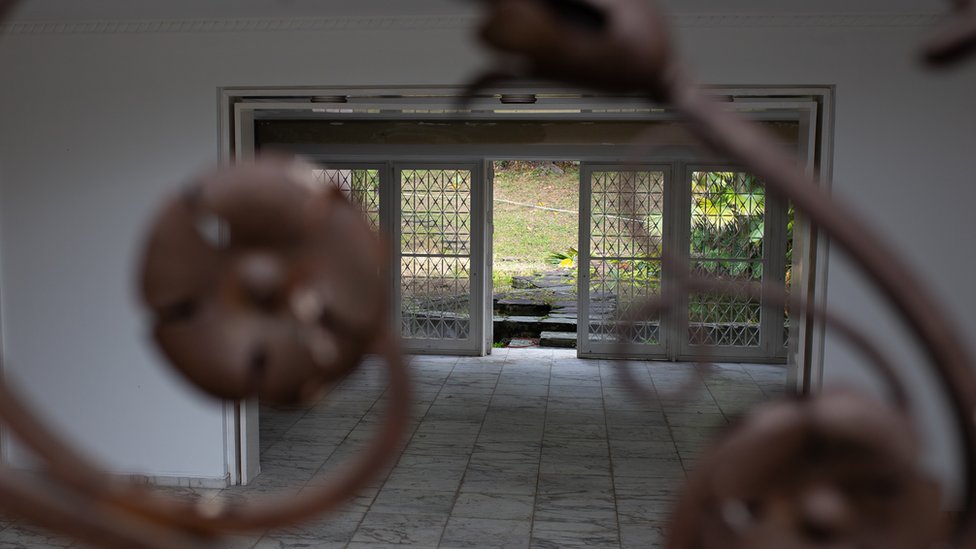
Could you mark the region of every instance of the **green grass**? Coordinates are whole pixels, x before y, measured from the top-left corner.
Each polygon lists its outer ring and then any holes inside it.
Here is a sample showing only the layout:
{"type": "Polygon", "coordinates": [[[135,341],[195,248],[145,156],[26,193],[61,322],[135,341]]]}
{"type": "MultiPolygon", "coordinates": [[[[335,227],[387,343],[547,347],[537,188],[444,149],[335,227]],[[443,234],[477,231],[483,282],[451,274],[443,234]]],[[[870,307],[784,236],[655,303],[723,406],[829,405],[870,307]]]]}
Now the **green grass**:
{"type": "Polygon", "coordinates": [[[496,162],[494,186],[494,280],[497,290],[509,286],[512,276],[544,271],[554,267],[547,260],[549,254],[578,247],[579,168],[577,163],[558,163],[557,167],[562,173],[549,169],[546,163],[530,162],[496,162]],[[550,211],[541,208],[564,210],[572,213],[550,211]],[[526,205],[511,204],[505,201],[521,203],[526,205]]]}

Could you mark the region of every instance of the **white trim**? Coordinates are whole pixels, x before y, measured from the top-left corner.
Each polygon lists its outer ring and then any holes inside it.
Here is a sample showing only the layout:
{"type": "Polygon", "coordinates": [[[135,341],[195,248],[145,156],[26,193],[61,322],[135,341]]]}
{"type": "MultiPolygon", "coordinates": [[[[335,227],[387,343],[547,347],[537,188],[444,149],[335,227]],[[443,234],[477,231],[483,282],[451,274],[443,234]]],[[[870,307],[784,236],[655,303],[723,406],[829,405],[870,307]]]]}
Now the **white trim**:
{"type": "MultiPolygon", "coordinates": [[[[375,30],[468,30],[480,21],[482,17],[472,14],[420,16],[401,15],[379,16],[287,17],[184,19],[120,20],[104,19],[98,20],[60,21],[56,20],[14,21],[0,26],[0,33],[20,35],[222,33],[293,32],[299,31],[328,32],[375,30]]],[[[944,21],[944,14],[919,12],[898,14],[870,13],[778,14],[766,13],[725,13],[674,14],[669,17],[674,28],[893,28],[934,26],[944,21]]]]}
{"type": "Polygon", "coordinates": [[[236,407],[238,422],[238,428],[239,436],[238,441],[240,449],[238,470],[240,475],[239,484],[246,485],[256,479],[261,474],[260,445],[260,406],[257,396],[240,402],[236,407]]]}
{"type": "Polygon", "coordinates": [[[682,14],[672,17],[672,25],[678,28],[709,28],[713,27],[734,28],[795,28],[799,27],[812,28],[830,28],[845,27],[852,28],[878,27],[887,28],[933,26],[945,21],[945,13],[926,13],[920,12],[899,14],[881,13],[853,13],[849,14],[833,13],[811,14],[773,14],[751,13],[746,14],[724,13],[700,14],[682,14]]]}
{"type": "Polygon", "coordinates": [[[482,197],[483,219],[482,224],[483,234],[481,238],[483,245],[482,261],[483,275],[483,291],[482,300],[483,312],[482,335],[483,343],[481,351],[482,356],[491,355],[494,342],[494,289],[493,282],[494,260],[494,181],[495,177],[494,160],[484,159],[482,163],[482,197]]]}
{"type": "Polygon", "coordinates": [[[237,485],[241,483],[240,469],[238,463],[238,454],[237,447],[239,444],[238,436],[239,428],[239,415],[234,402],[229,401],[225,401],[223,407],[223,417],[222,421],[225,468],[225,473],[227,476],[229,485],[237,485]]]}
{"type": "MultiPolygon", "coordinates": [[[[834,148],[835,116],[836,88],[832,85],[827,92],[822,94],[822,110],[821,114],[822,126],[820,130],[820,156],[817,163],[819,167],[819,183],[826,192],[832,192],[834,148]]],[[[817,247],[814,271],[811,278],[815,281],[811,298],[816,306],[826,311],[827,306],[828,266],[830,254],[831,239],[827,233],[820,230],[814,239],[817,247]]],[[[810,369],[806,390],[812,393],[820,392],[823,384],[826,337],[826,329],[820,322],[810,330],[809,348],[807,358],[810,369]]]]}
{"type": "Polygon", "coordinates": [[[0,26],[0,31],[11,34],[160,34],[183,33],[244,33],[267,32],[392,30],[447,29],[466,29],[475,24],[476,18],[462,15],[421,17],[412,16],[350,17],[260,18],[217,19],[123,20],[57,21],[33,21],[13,22],[0,26]]]}

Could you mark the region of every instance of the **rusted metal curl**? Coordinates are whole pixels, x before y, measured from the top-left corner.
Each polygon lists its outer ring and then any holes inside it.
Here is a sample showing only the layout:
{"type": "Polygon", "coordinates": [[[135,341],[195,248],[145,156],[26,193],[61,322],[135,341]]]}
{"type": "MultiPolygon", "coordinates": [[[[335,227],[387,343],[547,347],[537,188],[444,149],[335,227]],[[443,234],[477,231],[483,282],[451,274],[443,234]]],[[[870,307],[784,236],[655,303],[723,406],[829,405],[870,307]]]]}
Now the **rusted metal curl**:
{"type": "Polygon", "coordinates": [[[918,459],[919,447],[907,417],[864,394],[835,390],[813,398],[768,404],[744,420],[709,452],[690,479],[673,517],[668,549],[814,549],[821,548],[918,549],[934,547],[945,535],[939,488],[923,471],[918,459]]]}
{"type": "Polygon", "coordinates": [[[291,403],[310,400],[357,365],[389,309],[383,280],[385,253],[357,210],[336,188],[318,183],[309,167],[285,159],[266,159],[223,169],[203,178],[165,205],[152,230],[142,270],[142,294],[155,316],[155,339],[172,364],[197,385],[219,398],[234,399],[256,396],[267,402],[291,403]]]}
{"type": "MultiPolygon", "coordinates": [[[[687,117],[696,135],[716,152],[738,162],[765,182],[769,193],[792,204],[849,255],[890,302],[926,352],[951,405],[964,452],[965,504],[948,538],[955,547],[976,548],[976,427],[972,419],[976,406],[976,366],[963,337],[928,290],[891,245],[844,204],[833,201],[804,174],[797,159],[763,129],[728,112],[705,96],[686,70],[675,50],[660,10],[650,0],[592,0],[588,3],[601,14],[585,25],[562,15],[558,5],[542,0],[494,0],[480,32],[489,48],[507,55],[507,63],[485,72],[470,85],[469,95],[510,80],[550,80],[618,93],[642,94],[659,103],[675,107],[687,117]]],[[[669,536],[670,549],[865,547],[927,548],[940,539],[937,492],[921,472],[910,418],[861,394],[825,392],[807,400],[763,407],[712,452],[686,492],[669,536]]],[[[957,0],[957,28],[927,48],[929,62],[956,59],[973,50],[973,1],[957,0]]]]}
{"type": "MultiPolygon", "coordinates": [[[[356,210],[336,192],[316,189],[306,167],[280,157],[213,171],[167,204],[152,229],[142,273],[142,293],[154,317],[154,337],[171,363],[195,385],[217,397],[235,399],[257,396],[269,402],[307,402],[354,369],[368,349],[381,352],[389,366],[391,391],[385,423],[370,447],[321,489],[249,503],[220,503],[204,506],[173,500],[108,475],[52,433],[6,383],[0,379],[0,418],[40,460],[51,482],[0,470],[0,508],[86,542],[105,547],[170,549],[199,546],[226,532],[251,532],[286,526],[335,508],[369,480],[393,455],[409,414],[406,368],[387,322],[389,299],[382,277],[384,253],[356,210]]],[[[923,548],[942,538],[937,489],[920,471],[917,440],[906,412],[852,392],[830,392],[803,400],[780,402],[761,408],[735,428],[707,455],[678,505],[669,541],[672,549],[781,548],[923,548]]],[[[950,536],[953,547],[976,547],[976,447],[974,362],[957,330],[922,283],[884,240],[844,205],[832,201],[804,175],[795,159],[760,129],[724,111],[703,95],[677,56],[661,12],[648,0],[490,0],[482,37],[488,45],[519,62],[487,73],[470,90],[510,78],[545,78],[614,92],[639,93],[685,112],[702,141],[740,163],[766,182],[768,191],[790,201],[858,262],[918,337],[949,397],[965,451],[966,503],[950,536]]],[[[958,0],[956,24],[926,48],[932,63],[958,59],[975,48],[974,1],[958,0]]],[[[17,2],[0,0],[0,20],[17,2]]]]}

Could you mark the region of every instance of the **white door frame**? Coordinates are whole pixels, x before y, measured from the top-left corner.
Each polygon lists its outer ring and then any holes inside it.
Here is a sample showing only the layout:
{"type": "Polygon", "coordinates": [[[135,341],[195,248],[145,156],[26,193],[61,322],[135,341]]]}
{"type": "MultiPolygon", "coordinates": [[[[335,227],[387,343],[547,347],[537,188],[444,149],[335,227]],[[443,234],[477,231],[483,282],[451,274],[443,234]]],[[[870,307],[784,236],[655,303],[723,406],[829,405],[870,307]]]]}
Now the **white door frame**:
{"type": "MultiPolygon", "coordinates": [[[[265,114],[306,117],[455,118],[461,87],[384,87],[362,88],[311,87],[228,87],[217,89],[220,135],[219,155],[222,162],[254,155],[254,121],[265,114]],[[400,109],[421,109],[427,112],[415,114],[389,113],[400,109]],[[330,104],[318,98],[339,99],[342,103],[330,104]]],[[[725,98],[724,106],[749,118],[795,120],[801,124],[800,148],[811,174],[818,173],[821,186],[829,188],[833,170],[834,86],[783,87],[714,87],[707,92],[725,98]]],[[[601,97],[581,94],[576,90],[534,87],[502,90],[471,102],[469,107],[493,118],[502,119],[647,120],[676,119],[675,112],[648,105],[644,97],[601,97]],[[505,94],[537,94],[538,104],[520,106],[499,103],[505,94]]],[[[225,462],[231,484],[247,484],[259,471],[257,403],[245,402],[225,404],[225,462]]],[[[824,234],[812,234],[806,221],[799,217],[796,222],[794,280],[798,280],[802,300],[822,306],[826,303],[826,278],[829,241],[824,234]]],[[[789,381],[798,392],[817,392],[822,382],[825,330],[805,316],[796,323],[797,343],[789,352],[789,381]]],[[[632,155],[601,147],[561,147],[534,147],[481,147],[480,152],[473,148],[455,147],[455,155],[469,159],[561,159],[569,152],[574,158],[614,162],[633,162],[632,155]]],[[[353,147],[349,150],[331,150],[351,162],[371,158],[353,147]]],[[[437,158],[438,147],[415,147],[404,160],[415,158],[423,150],[437,158]]]]}
{"type": "MultiPolygon", "coordinates": [[[[446,162],[442,160],[412,160],[408,162],[392,162],[391,192],[396,196],[391,202],[391,220],[393,228],[393,266],[399,274],[402,258],[401,239],[401,201],[402,183],[400,175],[403,170],[450,170],[469,171],[470,179],[470,245],[468,256],[470,260],[469,287],[470,309],[468,337],[464,339],[421,339],[403,338],[404,349],[413,354],[429,354],[444,353],[479,356],[483,354],[485,319],[485,230],[486,212],[484,185],[484,161],[468,162],[446,162]]],[[[397,321],[402,318],[401,284],[396,283],[393,298],[397,321]]]]}
{"type": "MultiPolygon", "coordinates": [[[[590,337],[591,320],[590,299],[592,253],[592,184],[593,174],[599,172],[661,172],[663,177],[662,218],[662,240],[666,248],[674,241],[675,222],[672,218],[677,210],[673,205],[675,194],[673,163],[624,163],[582,162],[580,169],[580,201],[578,253],[578,300],[577,347],[579,358],[620,358],[621,344],[615,341],[593,341],[590,337]]],[[[666,309],[660,317],[657,344],[626,344],[628,356],[667,359],[672,353],[671,348],[674,344],[673,330],[668,329],[670,322],[665,321],[666,309]]],[[[669,282],[669,277],[663,272],[665,263],[662,256],[662,295],[670,295],[663,285],[669,282]]]]}

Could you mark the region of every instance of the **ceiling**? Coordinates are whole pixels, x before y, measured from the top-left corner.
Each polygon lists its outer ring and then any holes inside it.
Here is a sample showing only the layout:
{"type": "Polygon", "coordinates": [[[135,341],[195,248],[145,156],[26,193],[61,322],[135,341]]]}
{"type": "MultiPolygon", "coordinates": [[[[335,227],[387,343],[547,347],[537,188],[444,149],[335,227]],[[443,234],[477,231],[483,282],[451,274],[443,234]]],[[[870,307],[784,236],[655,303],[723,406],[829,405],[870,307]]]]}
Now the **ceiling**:
{"type": "MultiPolygon", "coordinates": [[[[457,15],[475,13],[478,6],[476,0],[22,0],[22,5],[14,15],[14,19],[25,20],[67,21],[72,20],[116,20],[298,17],[303,16],[354,16],[457,15]]],[[[660,0],[673,13],[692,14],[696,13],[835,14],[930,13],[945,9],[949,2],[942,0],[660,0]]]]}

